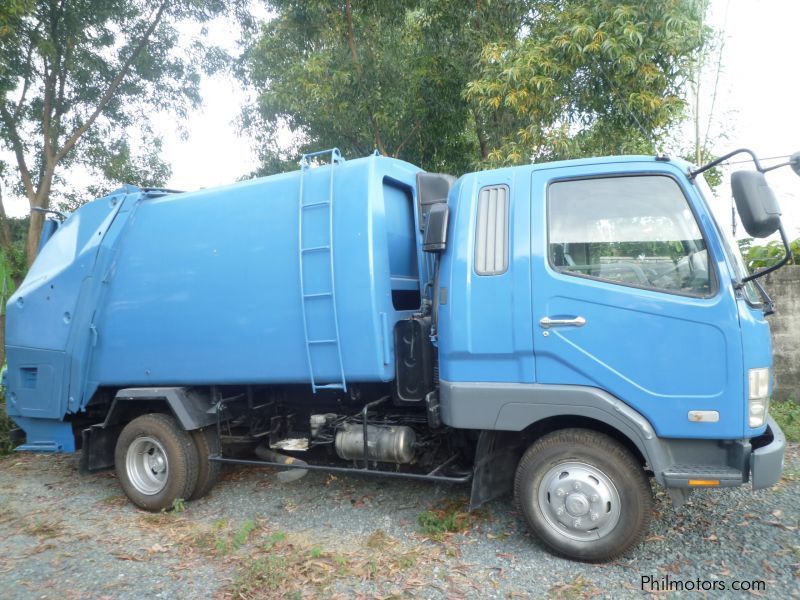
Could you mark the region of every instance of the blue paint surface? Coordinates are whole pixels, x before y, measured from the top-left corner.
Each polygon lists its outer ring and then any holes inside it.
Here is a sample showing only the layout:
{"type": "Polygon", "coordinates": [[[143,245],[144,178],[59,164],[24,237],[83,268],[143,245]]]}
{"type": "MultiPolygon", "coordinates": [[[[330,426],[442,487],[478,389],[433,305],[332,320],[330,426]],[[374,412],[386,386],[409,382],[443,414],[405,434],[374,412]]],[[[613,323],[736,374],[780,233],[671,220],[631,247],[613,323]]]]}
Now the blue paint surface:
{"type": "MultiPolygon", "coordinates": [[[[291,383],[385,382],[394,379],[393,326],[413,312],[406,304],[398,308],[398,292],[425,292],[432,277],[432,260],[422,253],[414,185],[418,168],[398,160],[373,156],[181,195],[126,187],[82,207],[56,230],[7,306],[8,412],[27,433],[32,449],[74,450],[65,418],[82,410],[99,387],[173,385],[291,383]]],[[[477,172],[460,177],[450,192],[449,244],[441,260],[440,285],[447,299],[441,306],[438,345],[441,378],[449,381],[510,382],[591,385],[611,393],[647,417],[662,437],[733,439],[759,434],[746,427],[746,369],[771,365],[770,331],[761,311],[746,304],[732,287],[732,259],[726,255],[709,209],[685,175],[686,164],[643,157],[613,157],[477,172]],[[554,269],[547,260],[547,185],[577,177],[653,174],[671,177],[678,183],[703,232],[717,285],[710,297],[690,297],[567,275],[554,269]],[[509,186],[509,269],[500,275],[477,276],[473,266],[477,204],[480,188],[497,185],[509,186]],[[584,328],[552,328],[546,336],[538,321],[544,317],[586,318],[584,328]],[[721,416],[717,423],[690,423],[688,410],[716,410],[721,416]]]]}

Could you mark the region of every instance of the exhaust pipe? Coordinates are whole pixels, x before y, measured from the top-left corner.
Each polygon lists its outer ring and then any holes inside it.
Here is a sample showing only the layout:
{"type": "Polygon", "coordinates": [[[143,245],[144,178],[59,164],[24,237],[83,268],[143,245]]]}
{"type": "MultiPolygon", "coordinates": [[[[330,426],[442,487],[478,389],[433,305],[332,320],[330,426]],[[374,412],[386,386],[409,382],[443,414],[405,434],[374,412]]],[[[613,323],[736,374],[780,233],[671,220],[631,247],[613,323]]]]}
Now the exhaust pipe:
{"type": "MultiPolygon", "coordinates": [[[[296,458],[278,453],[273,451],[263,444],[255,448],[255,454],[264,461],[289,465],[307,465],[306,462],[296,458]]],[[[275,478],[282,483],[288,483],[298,480],[307,474],[309,470],[298,468],[279,470],[275,478]]]]}

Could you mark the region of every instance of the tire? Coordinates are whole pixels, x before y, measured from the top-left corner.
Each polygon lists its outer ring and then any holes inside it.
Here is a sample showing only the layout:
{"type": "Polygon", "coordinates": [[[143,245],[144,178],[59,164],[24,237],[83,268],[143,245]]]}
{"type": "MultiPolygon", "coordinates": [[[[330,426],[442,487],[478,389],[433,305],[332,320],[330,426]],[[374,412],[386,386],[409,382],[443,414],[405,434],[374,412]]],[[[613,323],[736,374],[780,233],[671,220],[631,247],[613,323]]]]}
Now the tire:
{"type": "Polygon", "coordinates": [[[531,530],[542,543],[556,554],[572,559],[589,562],[607,561],[624,553],[640,543],[649,528],[653,501],[651,487],[641,465],[628,449],[608,435],[585,429],[564,429],[542,436],[526,451],[519,463],[515,477],[514,496],[531,530]]]}
{"type": "Polygon", "coordinates": [[[195,489],[198,476],[198,456],[196,447],[191,437],[172,416],[158,413],[152,413],[138,417],[125,426],[118,439],[115,452],[115,465],[117,476],[124,492],[135,505],[146,510],[155,512],[171,508],[177,499],[188,499],[195,489]]]}
{"type": "Polygon", "coordinates": [[[214,486],[219,478],[221,467],[221,462],[207,460],[209,455],[219,453],[219,446],[216,427],[211,426],[204,429],[192,431],[191,436],[194,443],[198,457],[198,472],[197,481],[193,492],[188,499],[193,500],[199,499],[207,495],[214,486]]]}

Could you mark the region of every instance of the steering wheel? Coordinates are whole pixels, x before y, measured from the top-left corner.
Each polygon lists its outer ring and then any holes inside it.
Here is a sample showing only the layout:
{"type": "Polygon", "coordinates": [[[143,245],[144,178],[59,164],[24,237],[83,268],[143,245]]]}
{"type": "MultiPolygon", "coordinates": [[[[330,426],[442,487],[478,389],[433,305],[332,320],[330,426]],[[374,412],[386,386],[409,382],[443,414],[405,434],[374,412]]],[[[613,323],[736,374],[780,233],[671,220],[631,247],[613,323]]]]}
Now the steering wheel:
{"type": "Polygon", "coordinates": [[[620,262],[618,263],[612,263],[603,266],[616,269],[626,269],[632,271],[634,275],[640,284],[650,285],[651,281],[640,266],[629,262],[620,262]]]}
{"type": "MultiPolygon", "coordinates": [[[[686,260],[686,266],[688,266],[689,270],[695,272],[694,257],[701,252],[705,251],[705,249],[701,250],[696,250],[691,252],[684,257],[686,260]]],[[[652,280],[653,283],[663,278],[676,272],[681,266],[681,262],[684,260],[682,259],[672,267],[662,273],[652,280]]]]}

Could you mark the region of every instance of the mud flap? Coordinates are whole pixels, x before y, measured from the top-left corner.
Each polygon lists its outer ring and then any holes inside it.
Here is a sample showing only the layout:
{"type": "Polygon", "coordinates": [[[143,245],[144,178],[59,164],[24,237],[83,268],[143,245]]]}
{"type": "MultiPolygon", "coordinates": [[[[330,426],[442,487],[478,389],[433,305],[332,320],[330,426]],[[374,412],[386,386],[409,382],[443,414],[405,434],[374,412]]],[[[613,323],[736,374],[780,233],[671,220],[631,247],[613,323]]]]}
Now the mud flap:
{"type": "Polygon", "coordinates": [[[123,426],[119,425],[104,427],[100,425],[94,425],[82,431],[82,445],[79,463],[79,474],[87,474],[113,468],[116,443],[123,426]]]}
{"type": "Polygon", "coordinates": [[[483,430],[480,435],[476,450],[469,510],[474,510],[486,503],[511,491],[513,487],[514,474],[522,452],[519,433],[483,430]]]}

